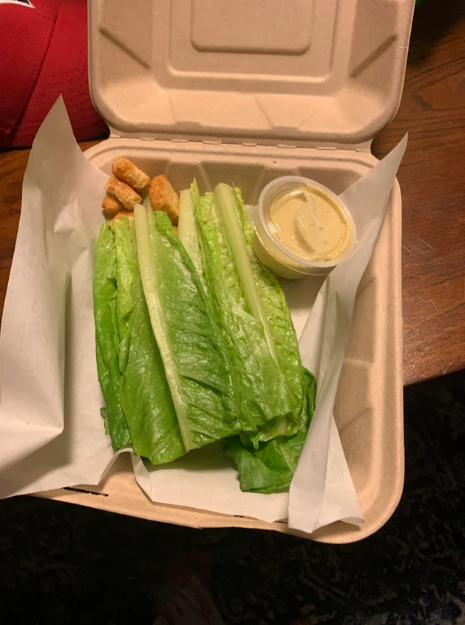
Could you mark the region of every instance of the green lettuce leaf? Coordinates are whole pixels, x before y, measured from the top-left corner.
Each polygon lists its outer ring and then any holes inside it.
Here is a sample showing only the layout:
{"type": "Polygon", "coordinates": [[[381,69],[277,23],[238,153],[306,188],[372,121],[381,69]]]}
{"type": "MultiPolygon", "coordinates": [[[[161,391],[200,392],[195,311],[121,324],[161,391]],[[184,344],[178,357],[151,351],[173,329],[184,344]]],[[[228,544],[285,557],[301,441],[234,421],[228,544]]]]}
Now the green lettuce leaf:
{"type": "MultiPolygon", "coordinates": [[[[290,394],[291,410],[287,420],[287,431],[283,432],[289,436],[306,427],[302,419],[304,398],[304,371],[301,361],[297,337],[289,308],[284,294],[278,280],[259,260],[254,249],[254,230],[248,218],[240,190],[236,188],[234,191],[237,209],[247,251],[249,266],[264,309],[279,366],[285,377],[290,394]]],[[[274,435],[270,428],[262,433],[260,440],[266,440],[274,435]]]]}
{"type": "Polygon", "coordinates": [[[114,234],[108,224],[104,224],[100,231],[96,247],[93,285],[94,313],[96,333],[96,348],[98,376],[106,404],[106,427],[110,433],[113,448],[117,450],[130,444],[131,440],[121,401],[119,389],[121,376],[119,365],[119,333],[117,313],[117,264],[114,234]]]}
{"type": "Polygon", "coordinates": [[[292,437],[277,437],[270,441],[260,444],[258,449],[245,445],[239,436],[233,437],[227,441],[224,446],[226,454],[232,458],[237,465],[241,490],[246,492],[269,493],[287,491],[289,487],[305,442],[307,431],[313,415],[315,405],[316,383],[314,376],[304,368],[304,405],[302,409],[305,419],[305,431],[300,431],[292,437]]]}
{"type": "Polygon", "coordinates": [[[131,435],[134,453],[148,459],[154,465],[170,462],[186,453],[179,427],[174,406],[165,374],[162,359],[152,331],[146,302],[144,297],[140,275],[136,275],[132,292],[134,304],[129,331],[127,364],[121,379],[121,399],[131,435]]]}
{"type": "Polygon", "coordinates": [[[133,309],[132,286],[136,270],[136,260],[134,244],[133,222],[133,218],[123,217],[112,222],[112,230],[115,238],[116,260],[116,271],[117,293],[116,299],[117,309],[117,315],[119,338],[119,360],[120,372],[124,371],[127,359],[127,354],[130,317],[133,309]]]}
{"type": "Polygon", "coordinates": [[[160,353],[153,334],[138,267],[133,219],[124,217],[113,222],[112,228],[114,232],[117,262],[117,313],[120,341],[119,363],[121,371],[120,392],[121,400],[132,441],[134,453],[150,460],[153,465],[172,461],[186,453],[180,432],[160,353]]]}
{"type": "MultiPolygon", "coordinates": [[[[228,229],[235,220],[229,214],[231,207],[230,202],[224,209],[218,210],[212,194],[200,197],[197,186],[194,181],[192,193],[198,237],[202,258],[202,264],[211,307],[218,320],[226,342],[235,373],[240,384],[242,397],[241,413],[243,429],[252,432],[269,421],[275,424],[279,417],[287,415],[291,408],[286,381],[276,362],[265,333],[262,312],[257,312],[260,307],[247,267],[247,257],[242,249],[234,256],[230,242],[237,236],[237,228],[228,237],[228,229]],[[247,290],[242,286],[247,282],[247,290]]],[[[239,239],[243,238],[238,223],[239,239]]],[[[239,240],[237,247],[244,246],[239,240]]]]}
{"type": "Polygon", "coordinates": [[[138,258],[143,289],[156,342],[159,348],[170,390],[184,446],[187,451],[210,443],[238,432],[240,428],[237,399],[232,370],[222,335],[213,316],[199,278],[191,260],[165,213],[159,211],[154,214],[152,210],[138,204],[135,208],[135,218],[138,258]]]}
{"type": "Polygon", "coordinates": [[[259,449],[244,446],[239,437],[234,437],[228,441],[225,451],[234,461],[238,470],[241,491],[265,494],[288,491],[297,462],[305,442],[306,433],[300,432],[289,438],[278,437],[260,445],[259,449]]]}

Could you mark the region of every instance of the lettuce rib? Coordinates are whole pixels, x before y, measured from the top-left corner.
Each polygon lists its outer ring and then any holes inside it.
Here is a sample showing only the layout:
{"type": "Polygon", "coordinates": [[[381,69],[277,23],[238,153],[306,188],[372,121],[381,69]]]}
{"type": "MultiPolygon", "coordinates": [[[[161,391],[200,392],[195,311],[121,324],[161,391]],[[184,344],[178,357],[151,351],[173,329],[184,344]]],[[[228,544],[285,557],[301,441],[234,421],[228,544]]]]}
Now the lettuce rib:
{"type": "Polygon", "coordinates": [[[269,351],[276,363],[278,362],[273,339],[261,300],[253,278],[249,263],[249,259],[245,245],[243,232],[237,217],[235,198],[232,188],[225,184],[221,183],[216,188],[214,193],[219,214],[224,226],[224,231],[228,241],[236,267],[249,312],[261,323],[269,351]]]}

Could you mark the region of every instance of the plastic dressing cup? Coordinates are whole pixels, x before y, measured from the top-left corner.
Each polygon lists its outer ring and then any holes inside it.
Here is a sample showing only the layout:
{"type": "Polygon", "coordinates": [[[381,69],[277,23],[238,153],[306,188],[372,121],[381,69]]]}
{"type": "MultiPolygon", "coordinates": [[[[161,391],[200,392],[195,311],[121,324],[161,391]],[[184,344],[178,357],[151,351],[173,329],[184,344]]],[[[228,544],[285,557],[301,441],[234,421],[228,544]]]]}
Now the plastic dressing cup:
{"type": "Polygon", "coordinates": [[[356,228],[352,216],[344,204],[334,193],[324,186],[310,179],[297,176],[286,176],[274,180],[263,189],[253,216],[255,232],[254,244],[255,250],[261,262],[277,275],[285,278],[296,279],[311,275],[321,276],[329,274],[332,269],[345,260],[356,245],[356,228]]]}

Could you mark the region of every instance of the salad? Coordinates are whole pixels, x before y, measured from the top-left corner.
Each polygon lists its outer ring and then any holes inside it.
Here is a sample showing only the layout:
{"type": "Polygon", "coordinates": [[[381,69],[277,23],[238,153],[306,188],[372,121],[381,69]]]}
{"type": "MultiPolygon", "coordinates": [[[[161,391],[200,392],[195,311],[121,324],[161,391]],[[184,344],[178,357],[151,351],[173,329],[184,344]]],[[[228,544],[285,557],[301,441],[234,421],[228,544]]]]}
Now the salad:
{"type": "Polygon", "coordinates": [[[313,415],[316,386],[314,376],[302,366],[295,331],[286,299],[276,277],[260,263],[253,250],[254,233],[239,189],[220,183],[212,193],[201,194],[195,181],[178,195],[164,174],[152,179],[127,159],[119,157],[113,164],[113,176],[108,181],[102,206],[109,219],[100,230],[96,251],[93,283],[97,368],[105,403],[105,427],[115,450],[127,448],[154,465],[166,464],[198,448],[217,442],[237,466],[242,491],[268,493],[288,490],[313,415]]]}

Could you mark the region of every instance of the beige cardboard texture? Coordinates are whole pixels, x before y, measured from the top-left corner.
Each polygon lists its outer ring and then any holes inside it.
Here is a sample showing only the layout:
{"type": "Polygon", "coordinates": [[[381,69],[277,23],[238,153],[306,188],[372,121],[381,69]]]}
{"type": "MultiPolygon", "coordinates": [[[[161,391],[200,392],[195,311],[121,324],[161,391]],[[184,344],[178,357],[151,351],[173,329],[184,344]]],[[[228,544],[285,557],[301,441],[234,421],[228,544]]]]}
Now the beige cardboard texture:
{"type": "MultiPolygon", "coordinates": [[[[339,194],[377,162],[368,151],[371,140],[393,117],[400,103],[414,0],[270,0],[138,0],[137,4],[118,0],[94,0],[89,3],[90,86],[93,102],[110,126],[112,138],[86,152],[92,163],[109,174],[112,160],[118,155],[130,158],[151,175],[165,173],[177,190],[187,187],[195,175],[203,192],[220,182],[232,182],[242,188],[246,203],[255,202],[266,183],[279,176],[293,174],[313,178],[339,194]]],[[[348,543],[364,538],[379,529],[394,511],[402,492],[404,470],[403,451],[401,272],[401,197],[396,183],[379,241],[359,288],[349,346],[339,386],[334,414],[366,524],[359,528],[339,522],[316,531],[311,538],[330,543],[348,543]]],[[[128,456],[119,457],[100,487],[53,491],[42,496],[160,521],[196,527],[248,527],[290,532],[285,522],[271,523],[151,502],[136,484],[128,456]]]]}
{"type": "Polygon", "coordinates": [[[400,102],[414,0],[280,0],[139,0],[136,4],[120,0],[92,0],[90,6],[90,82],[93,101],[116,135],[147,137],[151,136],[214,137],[228,141],[252,139],[276,143],[359,144],[369,141],[392,119],[400,102]]]}

